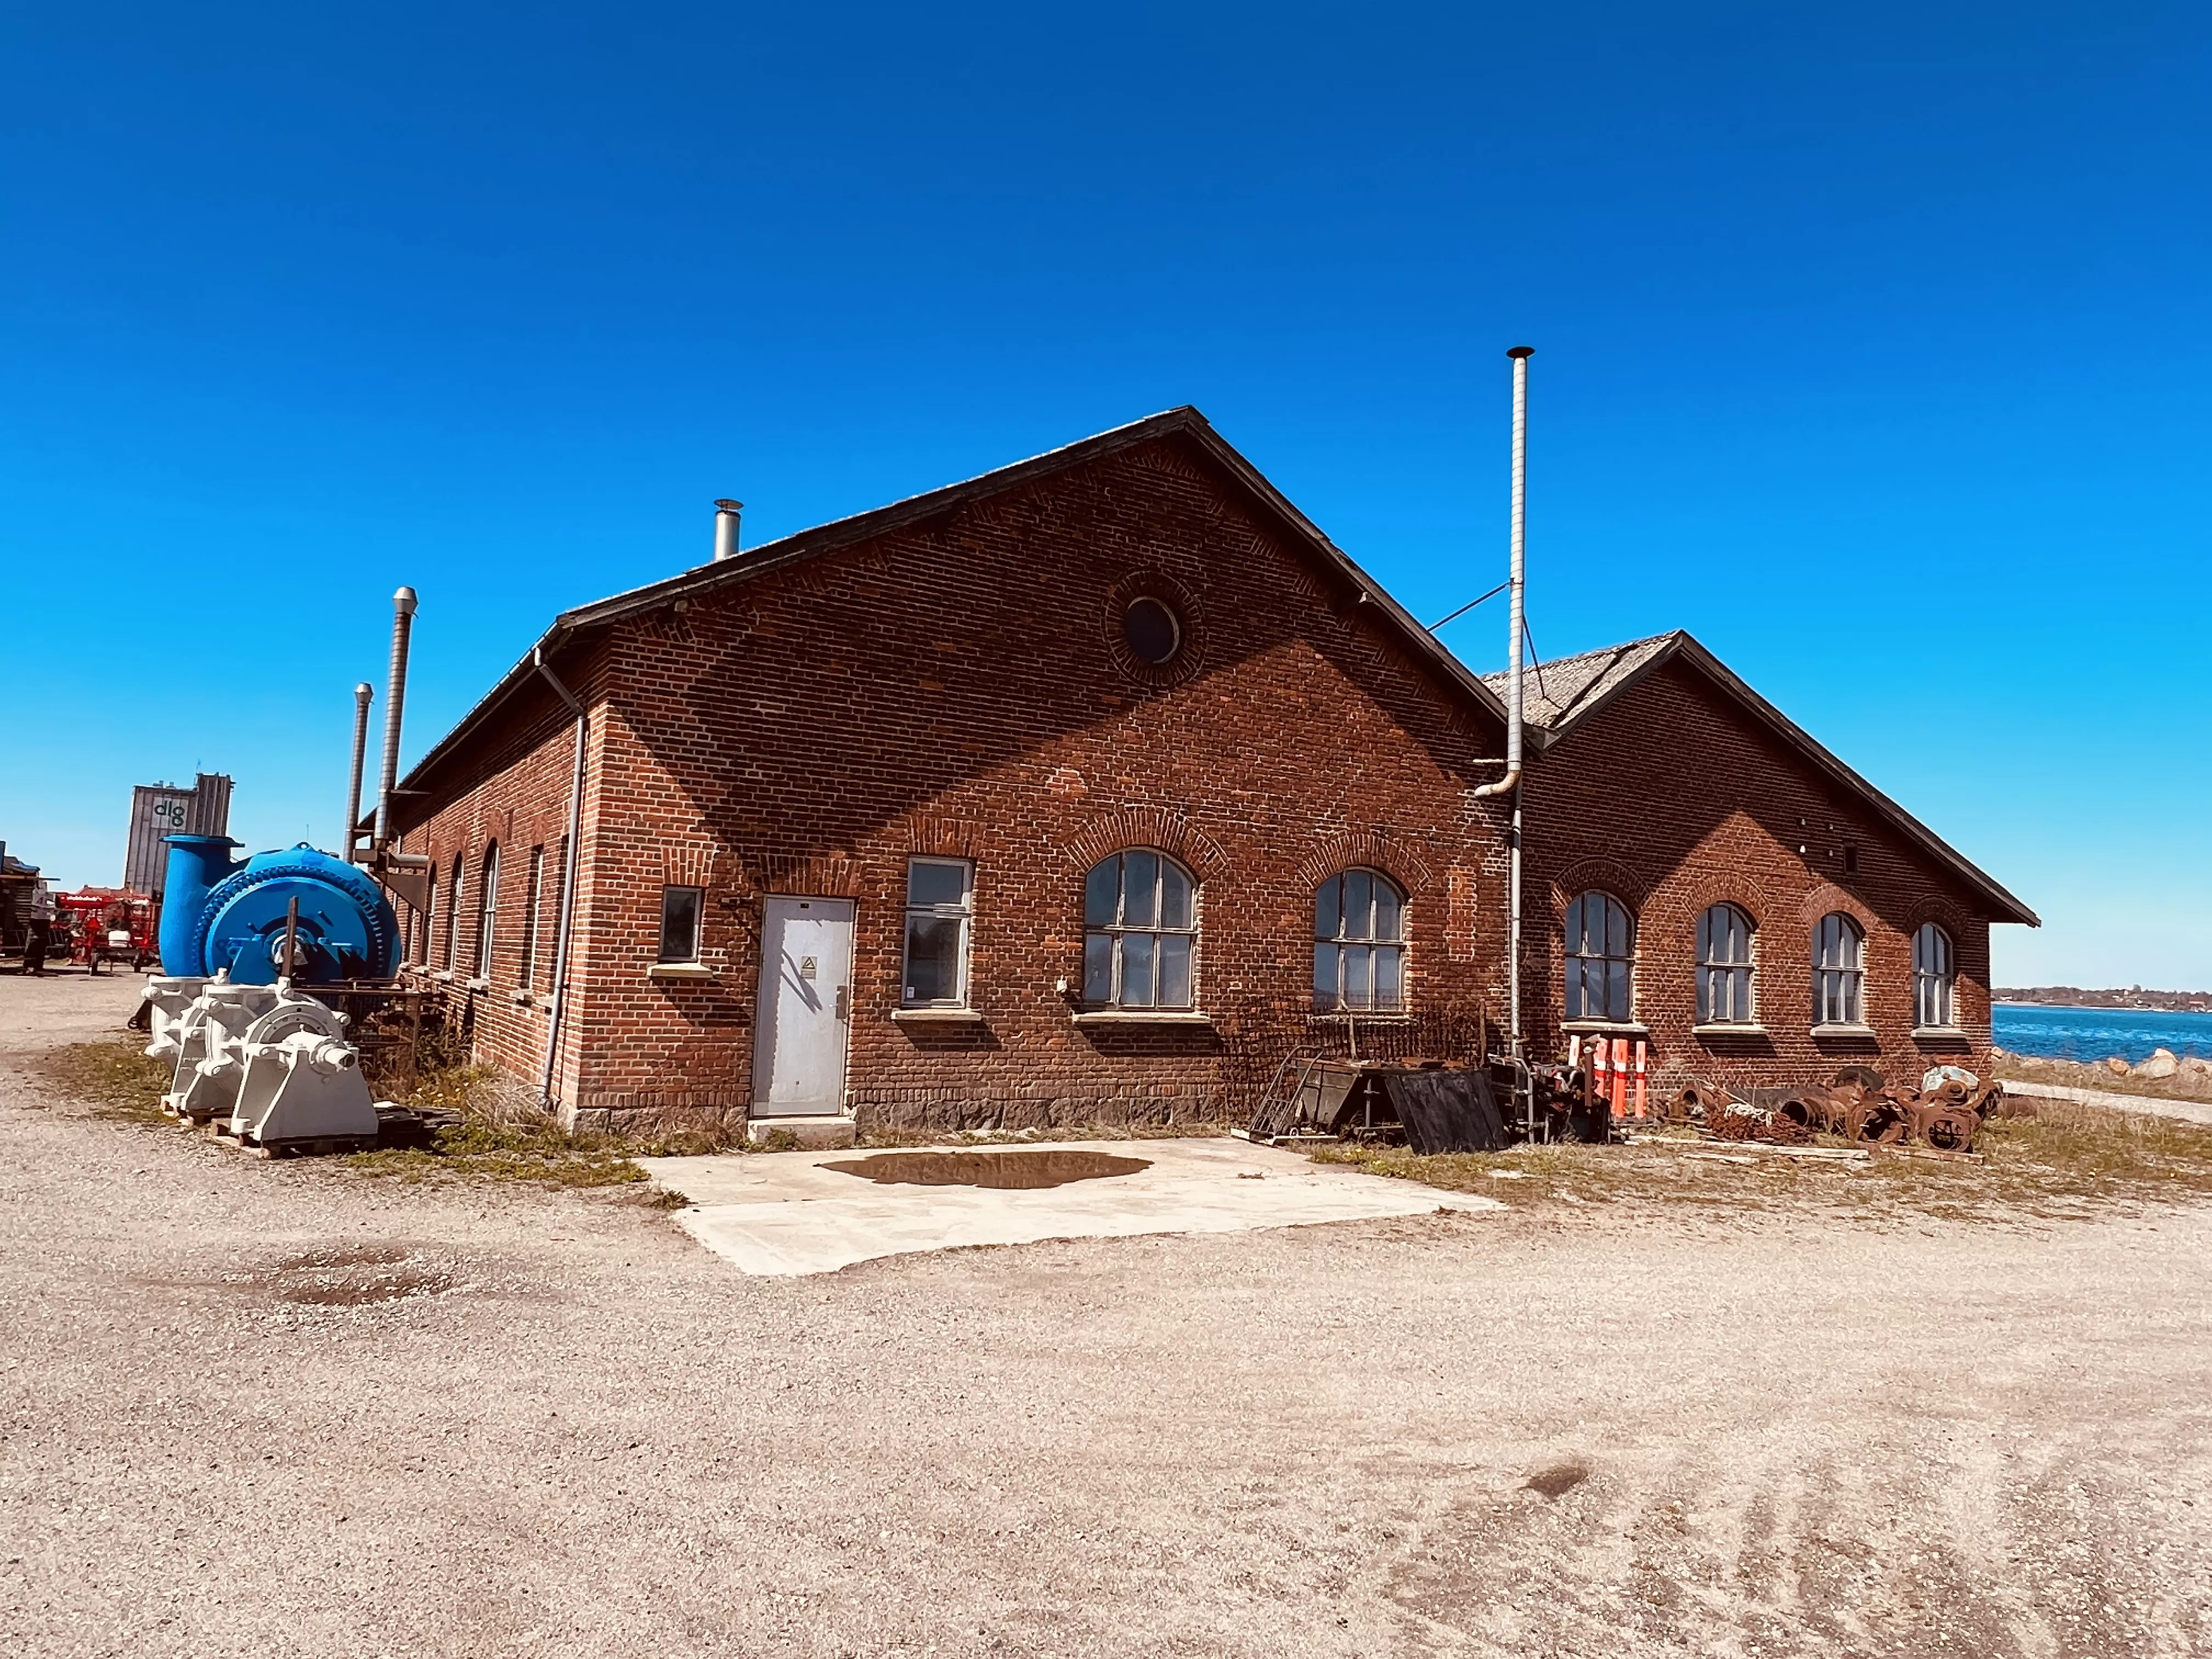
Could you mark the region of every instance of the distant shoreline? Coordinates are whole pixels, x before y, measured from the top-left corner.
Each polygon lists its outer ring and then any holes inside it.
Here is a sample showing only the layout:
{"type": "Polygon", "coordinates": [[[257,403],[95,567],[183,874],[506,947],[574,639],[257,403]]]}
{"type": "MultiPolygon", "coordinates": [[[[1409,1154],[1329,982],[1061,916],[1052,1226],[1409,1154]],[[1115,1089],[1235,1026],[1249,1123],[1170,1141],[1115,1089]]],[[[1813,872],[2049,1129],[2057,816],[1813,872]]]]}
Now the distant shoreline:
{"type": "Polygon", "coordinates": [[[2070,987],[1991,988],[1992,1002],[2015,1006],[2051,1006],[2106,1012],[2188,1013],[2212,1013],[2212,992],[2096,988],[2070,987]]]}

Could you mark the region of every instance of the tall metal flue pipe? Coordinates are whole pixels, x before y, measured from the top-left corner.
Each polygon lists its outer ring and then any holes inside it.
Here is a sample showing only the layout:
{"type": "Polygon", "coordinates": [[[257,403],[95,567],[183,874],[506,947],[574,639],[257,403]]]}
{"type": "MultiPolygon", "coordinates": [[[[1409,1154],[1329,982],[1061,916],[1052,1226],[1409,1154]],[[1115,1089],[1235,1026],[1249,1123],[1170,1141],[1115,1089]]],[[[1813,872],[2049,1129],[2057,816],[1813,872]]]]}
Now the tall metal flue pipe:
{"type": "Polygon", "coordinates": [[[416,596],[412,587],[402,586],[394,594],[394,614],[379,797],[373,850],[382,852],[388,842],[391,801],[397,784],[411,619],[416,609],[416,596]]]}
{"type": "MultiPolygon", "coordinates": [[[[1523,675],[1527,406],[1528,361],[1534,349],[1519,345],[1508,351],[1513,363],[1510,580],[1510,665],[1507,775],[1513,780],[1510,851],[1509,1005],[1510,1052],[1516,1062],[1524,1060],[1521,988],[1522,938],[1522,805],[1523,675]]],[[[1533,1097],[1528,1106],[1533,1121],[1533,1097]]]]}
{"type": "Polygon", "coordinates": [[[348,863],[358,862],[358,832],[370,707],[374,689],[367,683],[359,683],[355,689],[356,714],[347,810],[343,830],[343,856],[348,863]]]}

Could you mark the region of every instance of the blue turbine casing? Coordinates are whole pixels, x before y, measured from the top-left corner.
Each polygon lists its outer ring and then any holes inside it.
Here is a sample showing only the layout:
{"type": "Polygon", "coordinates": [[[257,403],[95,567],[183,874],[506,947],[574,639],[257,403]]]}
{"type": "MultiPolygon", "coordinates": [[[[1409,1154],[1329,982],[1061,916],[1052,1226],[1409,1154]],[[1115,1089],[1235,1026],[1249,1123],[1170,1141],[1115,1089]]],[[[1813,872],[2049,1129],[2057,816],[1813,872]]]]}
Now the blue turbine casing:
{"type": "MultiPolygon", "coordinates": [[[[173,890],[165,896],[161,951],[165,971],[212,975],[227,969],[233,983],[268,984],[277,979],[289,901],[299,900],[294,980],[302,984],[392,976],[398,966],[399,932],[396,915],[380,885],[356,867],[304,844],[256,854],[205,891],[196,916],[179,914],[175,925],[182,967],[172,966],[170,905],[182,911],[173,890]]],[[[172,871],[188,849],[173,845],[172,871]]]]}
{"type": "Polygon", "coordinates": [[[169,847],[157,941],[163,973],[173,976],[197,976],[203,974],[199,927],[210,892],[238,868],[228,850],[239,844],[227,836],[179,834],[163,838],[169,847]]]}

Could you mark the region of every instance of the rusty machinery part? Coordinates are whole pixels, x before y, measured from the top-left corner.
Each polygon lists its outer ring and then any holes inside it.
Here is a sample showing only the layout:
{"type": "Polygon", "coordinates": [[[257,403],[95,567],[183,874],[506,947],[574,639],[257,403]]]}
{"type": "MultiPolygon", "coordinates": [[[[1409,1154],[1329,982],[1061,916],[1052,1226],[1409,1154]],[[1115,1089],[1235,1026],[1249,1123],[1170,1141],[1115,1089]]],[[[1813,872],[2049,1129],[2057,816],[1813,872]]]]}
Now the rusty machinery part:
{"type": "Polygon", "coordinates": [[[1867,1093],[1880,1093],[1887,1085],[1882,1073],[1869,1066],[1854,1063],[1839,1067],[1832,1080],[1832,1086],[1839,1087],[1856,1083],[1867,1093]]]}
{"type": "Polygon", "coordinates": [[[1965,1107],[1975,1093],[1974,1088],[1957,1079],[1945,1079],[1935,1089],[1922,1094],[1921,1102],[1925,1106],[1947,1108],[1965,1107]]]}
{"type": "Polygon", "coordinates": [[[1724,1089],[1692,1080],[1665,1103],[1665,1115],[1671,1121],[1711,1120],[1717,1115],[1726,1112],[1736,1103],[1724,1089]]]}
{"type": "Polygon", "coordinates": [[[1915,1138],[1940,1151],[1965,1152],[1971,1151],[1974,1136],[1982,1123],[1979,1117],[1960,1107],[1936,1103],[1932,1097],[1911,1113],[1911,1127],[1915,1138]]]}
{"type": "Polygon", "coordinates": [[[1844,1131],[1853,1140],[1872,1144],[1890,1145],[1903,1141],[1909,1129],[1905,1111],[1884,1094],[1865,1098],[1847,1110],[1844,1131]]]}
{"type": "Polygon", "coordinates": [[[1992,1090],[1984,1103],[1983,1115],[1984,1118],[2032,1119],[2037,1115],[2037,1106],[2032,1098],[2004,1093],[2000,1085],[1992,1085],[1992,1090]]]}
{"type": "Polygon", "coordinates": [[[1807,1130],[1784,1115],[1756,1109],[1730,1106],[1708,1115],[1704,1127],[1717,1139],[1732,1141],[1750,1141],[1784,1145],[1802,1142],[1811,1138],[1807,1130]]]}
{"type": "Polygon", "coordinates": [[[1966,1103],[1966,1109],[1984,1120],[1993,1115],[2007,1115],[2005,1091],[2001,1082],[1991,1080],[1975,1091],[1966,1103]]]}
{"type": "Polygon", "coordinates": [[[1841,1088],[1824,1088],[1814,1084],[1790,1091],[1777,1102],[1773,1110],[1808,1131],[1834,1134],[1847,1134],[1851,1111],[1866,1099],[1865,1090],[1855,1081],[1841,1088]]]}
{"type": "Polygon", "coordinates": [[[1774,1102],[1770,1109],[1776,1117],[1788,1121],[1802,1129],[1814,1130],[1821,1127],[1826,1114],[1826,1091],[1809,1087],[1792,1090],[1774,1102]]]}

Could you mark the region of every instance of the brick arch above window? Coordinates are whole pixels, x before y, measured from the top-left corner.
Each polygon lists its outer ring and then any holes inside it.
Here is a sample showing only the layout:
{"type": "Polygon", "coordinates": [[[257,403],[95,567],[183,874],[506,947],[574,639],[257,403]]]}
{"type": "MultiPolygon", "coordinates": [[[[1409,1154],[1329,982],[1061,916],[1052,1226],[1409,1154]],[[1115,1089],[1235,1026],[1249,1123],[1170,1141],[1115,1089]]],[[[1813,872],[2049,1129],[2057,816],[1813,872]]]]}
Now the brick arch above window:
{"type": "Polygon", "coordinates": [[[720,849],[710,844],[662,844],[655,854],[660,883],[665,885],[708,887],[714,884],[720,849]]]}
{"type": "Polygon", "coordinates": [[[1304,888],[1314,889],[1346,869],[1364,868],[1382,873],[1409,896],[1433,885],[1434,872],[1417,851],[1381,830],[1346,830],[1330,835],[1311,848],[1297,865],[1297,878],[1304,888]]]}
{"type": "Polygon", "coordinates": [[[1594,890],[1606,891],[1638,917],[1651,897],[1650,884],[1618,861],[1597,857],[1581,859],[1558,874],[1551,884],[1550,898],[1554,925],[1563,925],[1570,903],[1583,893],[1594,890]]]}
{"type": "Polygon", "coordinates": [[[1654,918],[1668,926],[1679,922],[1692,925],[1716,904],[1729,903],[1744,915],[1756,929],[1783,911],[1764,884],[1735,872],[1712,872],[1678,884],[1665,884],[1652,895],[1646,908],[1654,918]]]}
{"type": "Polygon", "coordinates": [[[1796,908],[1799,919],[1808,929],[1815,927],[1826,915],[1839,912],[1850,917],[1858,925],[1863,935],[1872,939],[1881,929],[1881,924],[1874,910],[1846,889],[1832,883],[1820,884],[1806,895],[1796,908]]]}
{"type": "Polygon", "coordinates": [[[1158,808],[1139,806],[1120,809],[1101,817],[1066,842],[1061,849],[1066,862],[1078,875],[1085,874],[1105,857],[1127,848],[1155,848],[1176,858],[1202,884],[1226,872],[1229,858],[1218,843],[1181,814],[1158,808]]]}
{"type": "Polygon", "coordinates": [[[1911,913],[1909,923],[1904,930],[1909,936],[1917,933],[1923,926],[1931,922],[1942,928],[1953,939],[1954,952],[1971,929],[1972,923],[1966,913],[1949,902],[1942,899],[1923,900],[1911,913]]]}
{"type": "Polygon", "coordinates": [[[974,820],[953,818],[933,814],[916,813],[907,818],[902,825],[904,850],[912,855],[976,859],[987,839],[981,823],[974,820]]]}

